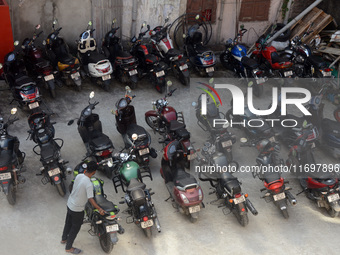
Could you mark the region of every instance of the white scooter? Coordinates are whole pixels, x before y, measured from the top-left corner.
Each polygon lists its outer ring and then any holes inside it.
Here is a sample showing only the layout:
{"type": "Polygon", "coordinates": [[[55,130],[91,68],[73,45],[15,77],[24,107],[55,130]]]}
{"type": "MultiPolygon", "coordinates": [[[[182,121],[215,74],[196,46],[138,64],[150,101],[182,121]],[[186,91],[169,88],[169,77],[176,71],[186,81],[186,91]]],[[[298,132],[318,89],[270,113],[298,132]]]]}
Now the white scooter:
{"type": "Polygon", "coordinates": [[[93,37],[93,33],[96,29],[90,29],[92,22],[90,21],[85,31],[81,33],[79,41],[77,41],[78,47],[78,56],[83,66],[86,73],[91,79],[96,81],[96,83],[102,86],[105,91],[109,91],[110,87],[111,79],[111,74],[113,70],[112,66],[109,60],[102,54],[98,53],[95,39],[93,37]]]}

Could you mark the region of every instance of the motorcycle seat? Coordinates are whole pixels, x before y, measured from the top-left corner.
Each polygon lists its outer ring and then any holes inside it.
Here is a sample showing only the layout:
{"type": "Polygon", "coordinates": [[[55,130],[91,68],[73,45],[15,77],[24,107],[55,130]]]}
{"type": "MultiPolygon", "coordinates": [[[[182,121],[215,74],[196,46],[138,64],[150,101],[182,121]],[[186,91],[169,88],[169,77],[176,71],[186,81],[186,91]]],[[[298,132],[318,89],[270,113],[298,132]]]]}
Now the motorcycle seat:
{"type": "Polygon", "coordinates": [[[275,63],[283,63],[289,61],[288,59],[284,58],[279,56],[277,52],[273,52],[271,55],[273,65],[275,63]]]}
{"type": "Polygon", "coordinates": [[[112,202],[107,200],[103,195],[95,195],[94,200],[95,198],[96,203],[104,210],[107,212],[117,212],[118,210],[112,202]]]}
{"type": "Polygon", "coordinates": [[[69,64],[69,65],[74,63],[75,59],[76,58],[69,54],[66,55],[64,55],[59,58],[60,62],[64,64],[69,64]]]}
{"type": "Polygon", "coordinates": [[[326,133],[330,133],[335,136],[335,137],[340,138],[340,123],[336,121],[334,121],[330,119],[324,118],[321,124],[322,129],[324,134],[326,133]]]}
{"type": "Polygon", "coordinates": [[[22,74],[18,76],[17,76],[15,80],[15,83],[18,85],[14,87],[17,89],[21,89],[26,86],[31,85],[35,85],[34,81],[29,77],[23,74],[22,74]]]}
{"type": "Polygon", "coordinates": [[[172,57],[177,56],[183,53],[180,53],[182,52],[176,49],[169,49],[167,53],[166,54],[167,57],[172,57]]]}
{"type": "Polygon", "coordinates": [[[108,148],[113,147],[112,143],[109,137],[104,134],[101,133],[101,135],[91,140],[91,145],[93,145],[96,149],[97,150],[103,150],[108,148]]]}
{"type": "Polygon", "coordinates": [[[332,173],[328,172],[310,172],[306,173],[306,176],[316,180],[317,181],[321,183],[323,183],[329,185],[334,185],[336,181],[332,173]]]}
{"type": "Polygon", "coordinates": [[[175,186],[184,187],[191,185],[197,185],[197,181],[193,176],[186,172],[185,171],[184,169],[180,168],[178,168],[173,180],[175,185],[175,186]]]}
{"type": "Polygon", "coordinates": [[[190,132],[186,130],[188,129],[184,128],[179,128],[181,129],[177,129],[175,132],[177,136],[181,139],[189,139],[190,137],[190,132]]]}
{"type": "Polygon", "coordinates": [[[53,158],[56,151],[60,149],[57,143],[53,140],[50,141],[50,142],[43,144],[40,145],[41,151],[41,161],[45,161],[45,162],[53,158]]]}
{"type": "Polygon", "coordinates": [[[231,174],[232,173],[227,172],[223,172],[221,175],[221,182],[223,186],[224,187],[230,192],[234,195],[240,193],[241,191],[240,183],[239,183],[238,179],[231,174]]]}
{"type": "Polygon", "coordinates": [[[174,131],[181,129],[183,129],[187,126],[185,124],[180,122],[176,120],[172,120],[171,119],[170,124],[169,130],[173,132],[174,131]]]}
{"type": "Polygon", "coordinates": [[[127,188],[127,192],[131,193],[132,192],[136,190],[143,190],[143,194],[144,192],[144,188],[145,190],[146,186],[145,184],[141,182],[136,179],[131,179],[131,180],[127,188]]]}
{"type": "Polygon", "coordinates": [[[267,183],[269,184],[270,183],[277,181],[279,181],[281,177],[279,173],[273,172],[266,172],[261,176],[263,176],[263,180],[267,183]]]}
{"type": "Polygon", "coordinates": [[[127,60],[127,59],[131,59],[132,57],[133,56],[129,53],[125,51],[120,50],[117,52],[117,56],[116,59],[127,60]]]}
{"type": "Polygon", "coordinates": [[[88,63],[98,63],[98,62],[106,59],[104,55],[99,53],[95,51],[91,52],[90,52],[88,60],[88,63]]]}
{"type": "Polygon", "coordinates": [[[11,162],[13,157],[12,156],[12,152],[8,150],[4,150],[3,148],[0,148],[0,165],[1,167],[9,165],[11,162]]]}
{"type": "Polygon", "coordinates": [[[150,54],[149,54],[144,58],[146,58],[146,62],[149,63],[153,64],[154,63],[158,62],[158,57],[154,55],[150,54]]]}
{"type": "Polygon", "coordinates": [[[241,62],[244,67],[252,69],[256,69],[259,65],[257,61],[246,56],[244,56],[243,58],[242,56],[241,62]]]}
{"type": "Polygon", "coordinates": [[[327,63],[323,61],[321,57],[313,55],[309,57],[308,60],[314,67],[319,68],[323,68],[327,67],[327,63]]]}

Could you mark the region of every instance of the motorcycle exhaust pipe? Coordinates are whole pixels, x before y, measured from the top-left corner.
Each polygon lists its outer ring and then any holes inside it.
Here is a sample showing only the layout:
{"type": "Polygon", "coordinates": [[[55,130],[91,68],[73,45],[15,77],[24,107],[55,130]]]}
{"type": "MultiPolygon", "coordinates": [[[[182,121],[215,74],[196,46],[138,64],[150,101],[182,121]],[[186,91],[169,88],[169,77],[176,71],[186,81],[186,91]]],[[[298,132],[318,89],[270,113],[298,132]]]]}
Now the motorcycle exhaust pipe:
{"type": "Polygon", "coordinates": [[[297,201],[294,197],[290,192],[291,191],[287,191],[285,192],[288,199],[291,205],[295,206],[297,203],[297,201]]]}
{"type": "Polygon", "coordinates": [[[70,174],[68,175],[72,174],[72,168],[68,167],[66,170],[67,174],[70,174]]]}
{"type": "Polygon", "coordinates": [[[160,233],[161,232],[161,228],[160,223],[158,219],[158,217],[156,217],[155,220],[156,227],[158,232],[160,233]]]}
{"type": "Polygon", "coordinates": [[[250,210],[252,214],[256,216],[257,214],[258,216],[258,212],[250,201],[251,200],[246,199],[246,205],[249,210],[250,210]]]}

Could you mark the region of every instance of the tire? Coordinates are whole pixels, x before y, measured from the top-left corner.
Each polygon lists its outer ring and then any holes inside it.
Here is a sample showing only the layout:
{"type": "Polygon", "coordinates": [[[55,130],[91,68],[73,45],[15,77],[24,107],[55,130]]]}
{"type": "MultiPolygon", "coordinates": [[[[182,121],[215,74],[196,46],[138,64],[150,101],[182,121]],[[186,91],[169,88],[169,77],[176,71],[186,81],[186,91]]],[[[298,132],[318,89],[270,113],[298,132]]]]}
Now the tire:
{"type": "Polygon", "coordinates": [[[7,200],[10,205],[15,205],[16,201],[16,191],[13,185],[13,183],[10,183],[8,191],[8,194],[6,196],[7,200]]]}
{"type": "Polygon", "coordinates": [[[108,166],[104,166],[104,169],[103,169],[106,176],[108,178],[111,180],[112,178],[112,171],[110,167],[108,166]]]}
{"type": "Polygon", "coordinates": [[[69,185],[69,192],[71,193],[73,189],[74,182],[72,181],[69,185]]]}
{"type": "Polygon", "coordinates": [[[280,211],[282,212],[284,218],[287,219],[289,218],[288,210],[286,209],[280,211]]]}
{"type": "Polygon", "coordinates": [[[328,212],[330,216],[330,217],[334,218],[338,216],[339,214],[339,212],[335,211],[334,208],[330,208],[328,211],[328,212]]]}
{"type": "Polygon", "coordinates": [[[100,247],[101,245],[102,250],[106,253],[111,253],[111,252],[113,248],[113,244],[111,240],[111,237],[109,233],[106,233],[100,236],[99,237],[100,247]]]}
{"type": "Polygon", "coordinates": [[[238,220],[240,224],[240,225],[244,227],[248,225],[249,221],[248,215],[246,214],[244,215],[240,215],[240,218],[238,220]]]}
{"type": "Polygon", "coordinates": [[[133,90],[137,88],[137,82],[135,82],[131,81],[129,84],[129,85],[132,91],[133,90]]]}
{"type": "Polygon", "coordinates": [[[56,92],[54,88],[52,90],[50,87],[50,94],[53,99],[57,98],[56,97],[56,92]]]}
{"type": "Polygon", "coordinates": [[[199,220],[198,219],[197,217],[192,217],[194,216],[190,215],[190,221],[191,223],[195,223],[199,220]]]}
{"type": "Polygon", "coordinates": [[[338,107],[338,108],[334,110],[333,115],[335,119],[339,122],[340,122],[340,107],[338,107]]]}
{"type": "Polygon", "coordinates": [[[64,197],[66,193],[66,189],[65,184],[63,180],[60,180],[62,181],[58,184],[56,184],[56,187],[58,192],[61,197],[64,197]]]}
{"type": "Polygon", "coordinates": [[[234,71],[234,67],[229,63],[227,54],[228,53],[224,52],[220,55],[220,61],[224,68],[228,69],[229,70],[234,71]]]}
{"type": "Polygon", "coordinates": [[[143,229],[143,231],[145,235],[147,238],[151,238],[152,234],[152,229],[151,228],[152,227],[143,229]]]}
{"type": "Polygon", "coordinates": [[[258,85],[260,84],[255,83],[253,87],[253,92],[256,97],[261,97],[261,94],[262,96],[264,90],[263,85],[258,85]]]}
{"type": "Polygon", "coordinates": [[[165,79],[159,80],[158,78],[156,81],[155,87],[157,91],[161,94],[163,94],[164,93],[166,88],[165,79]]]}
{"type": "Polygon", "coordinates": [[[158,119],[158,118],[154,116],[147,116],[146,115],[145,120],[149,127],[158,132],[159,132],[159,128],[158,125],[155,124],[154,121],[159,122],[157,121],[158,119]]]}
{"type": "Polygon", "coordinates": [[[110,90],[110,87],[111,79],[109,80],[107,80],[103,82],[103,89],[107,92],[111,91],[110,90]]]}
{"type": "Polygon", "coordinates": [[[183,73],[181,72],[180,71],[179,78],[180,82],[185,86],[191,85],[190,84],[190,77],[185,77],[183,73]]]}
{"type": "Polygon", "coordinates": [[[76,91],[81,92],[82,88],[82,86],[81,85],[77,85],[76,87],[76,91]]]}

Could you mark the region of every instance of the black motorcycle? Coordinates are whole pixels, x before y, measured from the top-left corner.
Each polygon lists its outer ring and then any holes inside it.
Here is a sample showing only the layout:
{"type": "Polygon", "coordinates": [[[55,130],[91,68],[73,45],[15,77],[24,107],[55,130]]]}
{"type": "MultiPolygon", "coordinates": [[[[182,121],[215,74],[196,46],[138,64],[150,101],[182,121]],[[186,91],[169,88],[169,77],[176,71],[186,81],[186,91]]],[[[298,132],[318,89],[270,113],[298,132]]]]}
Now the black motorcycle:
{"type": "Polygon", "coordinates": [[[121,27],[114,28],[115,19],[113,22],[111,30],[107,32],[103,40],[101,51],[109,59],[113,66],[114,70],[115,77],[122,83],[128,83],[131,88],[134,89],[137,87],[138,77],[138,69],[137,71],[138,62],[136,58],[132,56],[129,52],[125,50],[120,42],[120,38],[116,34],[117,30],[121,27]]]}
{"type": "MultiPolygon", "coordinates": [[[[95,101],[96,102],[91,103],[91,100],[94,96],[94,92],[91,92],[89,98],[88,105],[83,109],[77,122],[78,127],[78,131],[85,145],[87,152],[86,157],[92,157],[99,165],[99,169],[105,173],[108,178],[112,178],[113,165],[112,153],[114,149],[112,142],[109,137],[102,132],[102,125],[98,114],[92,113],[92,111],[96,108],[94,107],[100,103],[95,101]]],[[[70,120],[67,125],[72,125],[75,120],[70,120]]]]}
{"type": "Polygon", "coordinates": [[[240,224],[244,227],[249,224],[248,211],[249,209],[253,215],[257,215],[258,212],[248,198],[248,194],[243,193],[241,187],[241,182],[231,173],[237,171],[238,166],[228,167],[231,166],[226,156],[219,152],[217,152],[215,146],[206,141],[202,150],[203,159],[198,158],[201,169],[199,173],[199,179],[202,181],[208,181],[214,190],[209,194],[216,193],[217,198],[214,202],[224,201],[219,206],[227,206],[223,209],[223,213],[226,215],[232,212],[235,216],[240,224]],[[214,166],[218,167],[225,167],[224,170],[214,172],[208,171],[203,171],[204,167],[214,166]]]}
{"type": "MultiPolygon", "coordinates": [[[[7,122],[5,124],[2,117],[0,117],[0,182],[1,188],[5,194],[8,202],[13,206],[16,202],[16,192],[19,184],[25,182],[25,178],[21,176],[21,173],[25,171],[23,164],[25,157],[25,153],[20,151],[19,148],[20,143],[17,137],[12,136],[8,134],[7,129],[13,123],[19,119],[9,117],[7,122]]],[[[11,109],[11,114],[16,114],[16,108],[11,109]]]]}
{"type": "Polygon", "coordinates": [[[135,96],[128,96],[131,91],[129,87],[126,87],[126,91],[125,96],[116,102],[116,107],[117,109],[114,113],[115,115],[117,131],[122,135],[126,150],[133,145],[133,149],[132,153],[135,157],[135,161],[139,164],[142,169],[143,175],[148,176],[152,179],[151,172],[149,166],[149,155],[153,158],[157,158],[157,153],[154,148],[150,147],[151,143],[151,137],[149,133],[141,126],[137,125],[136,119],[135,110],[134,106],[130,104],[135,96]],[[133,134],[137,134],[138,136],[137,142],[133,140],[133,134]]]}
{"type": "Polygon", "coordinates": [[[148,44],[143,44],[142,39],[145,35],[150,29],[150,25],[147,25],[147,31],[141,32],[146,25],[144,22],[141,27],[140,32],[137,39],[135,36],[131,39],[132,46],[131,50],[131,54],[138,59],[138,72],[141,78],[143,76],[148,76],[158,92],[163,94],[166,88],[166,83],[165,79],[167,67],[165,63],[159,61],[159,59],[156,55],[152,54],[152,46],[148,44]]]}

